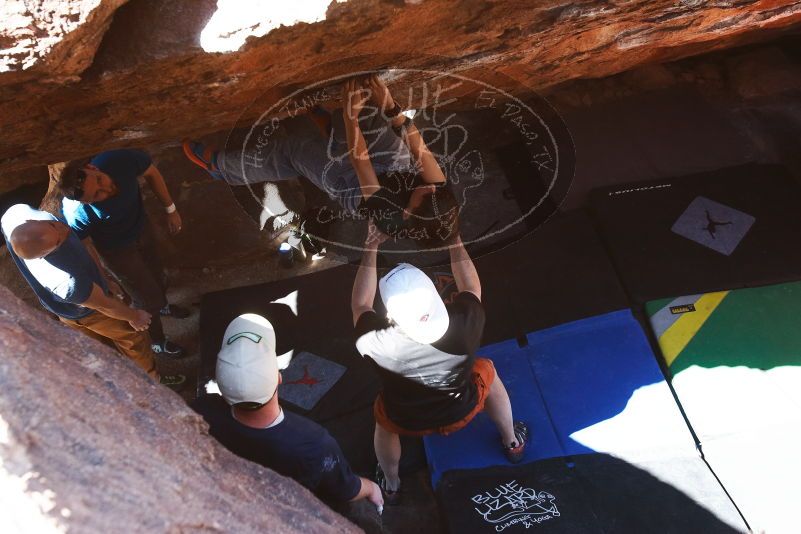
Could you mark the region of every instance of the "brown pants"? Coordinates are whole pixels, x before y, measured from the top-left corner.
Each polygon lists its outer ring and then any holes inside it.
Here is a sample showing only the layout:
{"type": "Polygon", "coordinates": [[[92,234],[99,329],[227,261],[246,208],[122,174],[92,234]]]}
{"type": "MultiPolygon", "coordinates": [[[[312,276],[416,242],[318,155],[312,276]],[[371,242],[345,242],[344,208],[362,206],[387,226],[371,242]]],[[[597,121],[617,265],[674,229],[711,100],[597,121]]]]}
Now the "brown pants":
{"type": "Polygon", "coordinates": [[[159,378],[156,371],[155,360],[152,350],[150,335],[145,331],[139,332],[133,329],[128,322],[109,317],[99,312],[93,312],[92,314],[77,320],[72,320],[60,318],[62,322],[74,329],[102,342],[106,339],[112,341],[120,353],[129,358],[155,380],[159,378]]]}

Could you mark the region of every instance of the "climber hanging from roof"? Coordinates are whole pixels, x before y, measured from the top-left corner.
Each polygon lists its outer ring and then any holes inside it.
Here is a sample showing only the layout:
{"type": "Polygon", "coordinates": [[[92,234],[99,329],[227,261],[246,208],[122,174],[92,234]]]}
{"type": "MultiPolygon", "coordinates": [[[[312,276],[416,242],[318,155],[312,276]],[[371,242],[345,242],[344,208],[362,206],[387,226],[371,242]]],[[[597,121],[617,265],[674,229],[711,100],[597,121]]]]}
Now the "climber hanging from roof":
{"type": "Polygon", "coordinates": [[[330,113],[317,106],[311,113],[282,120],[278,128],[271,132],[266,142],[240,149],[214,151],[197,142],[185,141],[183,147],[186,156],[214,177],[234,186],[251,186],[264,182],[275,182],[303,176],[339,203],[344,213],[331,218],[373,219],[383,233],[397,239],[414,238],[422,248],[443,246],[457,229],[458,204],[439,165],[412,120],[404,114],[381,79],[374,75],[363,79],[352,79],[345,82],[342,91],[342,108],[330,113]]]}

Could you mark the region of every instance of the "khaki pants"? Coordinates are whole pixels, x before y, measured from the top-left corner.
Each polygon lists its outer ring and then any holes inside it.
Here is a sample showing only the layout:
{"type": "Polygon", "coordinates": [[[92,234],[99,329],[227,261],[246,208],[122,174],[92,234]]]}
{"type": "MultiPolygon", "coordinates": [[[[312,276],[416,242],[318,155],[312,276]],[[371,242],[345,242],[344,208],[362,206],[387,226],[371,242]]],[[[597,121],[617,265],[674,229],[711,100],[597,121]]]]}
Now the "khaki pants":
{"type": "Polygon", "coordinates": [[[72,328],[101,341],[108,340],[112,341],[120,353],[129,358],[152,378],[158,380],[159,376],[156,371],[155,360],[152,350],[150,335],[145,331],[139,332],[134,330],[127,321],[111,318],[99,312],[93,312],[92,314],[77,320],[71,320],[60,317],[61,321],[72,328]]]}

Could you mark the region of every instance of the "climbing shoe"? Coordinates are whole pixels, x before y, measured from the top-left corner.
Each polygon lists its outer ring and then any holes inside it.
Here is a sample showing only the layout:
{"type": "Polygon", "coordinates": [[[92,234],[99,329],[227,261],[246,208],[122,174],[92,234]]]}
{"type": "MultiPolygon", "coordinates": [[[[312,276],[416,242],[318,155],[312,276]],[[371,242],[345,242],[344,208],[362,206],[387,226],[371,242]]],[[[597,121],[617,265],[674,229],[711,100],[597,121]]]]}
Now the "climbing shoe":
{"type": "Polygon", "coordinates": [[[160,378],[159,383],[174,390],[180,390],[186,381],[186,377],[181,374],[174,374],[172,375],[161,375],[160,378]]]}
{"type": "Polygon", "coordinates": [[[519,463],[523,458],[526,445],[529,439],[529,431],[527,426],[522,420],[514,423],[515,444],[504,445],[504,453],[510,463],[519,463]]]}
{"type": "Polygon", "coordinates": [[[186,355],[184,348],[166,339],[160,343],[153,343],[151,347],[154,353],[163,355],[175,359],[179,359],[186,355]]]}
{"type": "Polygon", "coordinates": [[[189,309],[176,305],[172,304],[168,304],[160,310],[160,315],[179,319],[183,319],[188,317],[191,315],[191,311],[189,309]]]}
{"type": "Polygon", "coordinates": [[[395,490],[389,490],[386,486],[387,483],[386,478],[379,464],[376,467],[376,472],[375,479],[383,494],[385,505],[399,505],[401,500],[400,486],[395,490]]]}

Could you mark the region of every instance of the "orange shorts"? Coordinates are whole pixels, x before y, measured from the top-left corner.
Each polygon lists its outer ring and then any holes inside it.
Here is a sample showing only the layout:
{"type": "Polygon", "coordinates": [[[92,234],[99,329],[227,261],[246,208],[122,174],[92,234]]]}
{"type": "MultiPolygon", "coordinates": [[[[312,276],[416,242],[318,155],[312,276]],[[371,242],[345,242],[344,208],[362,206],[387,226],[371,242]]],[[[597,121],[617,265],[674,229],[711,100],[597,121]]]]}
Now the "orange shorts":
{"type": "Polygon", "coordinates": [[[463,418],[456,422],[440,427],[417,431],[407,430],[397,425],[390,420],[386,413],[382,393],[377,397],[374,406],[374,416],[377,423],[390,432],[400,435],[413,436],[422,436],[436,433],[446,435],[457,431],[465,426],[479,413],[483,410],[489,392],[496,375],[492,361],[484,358],[476,358],[472,372],[472,378],[477,390],[478,399],[475,407],[463,418]]]}

